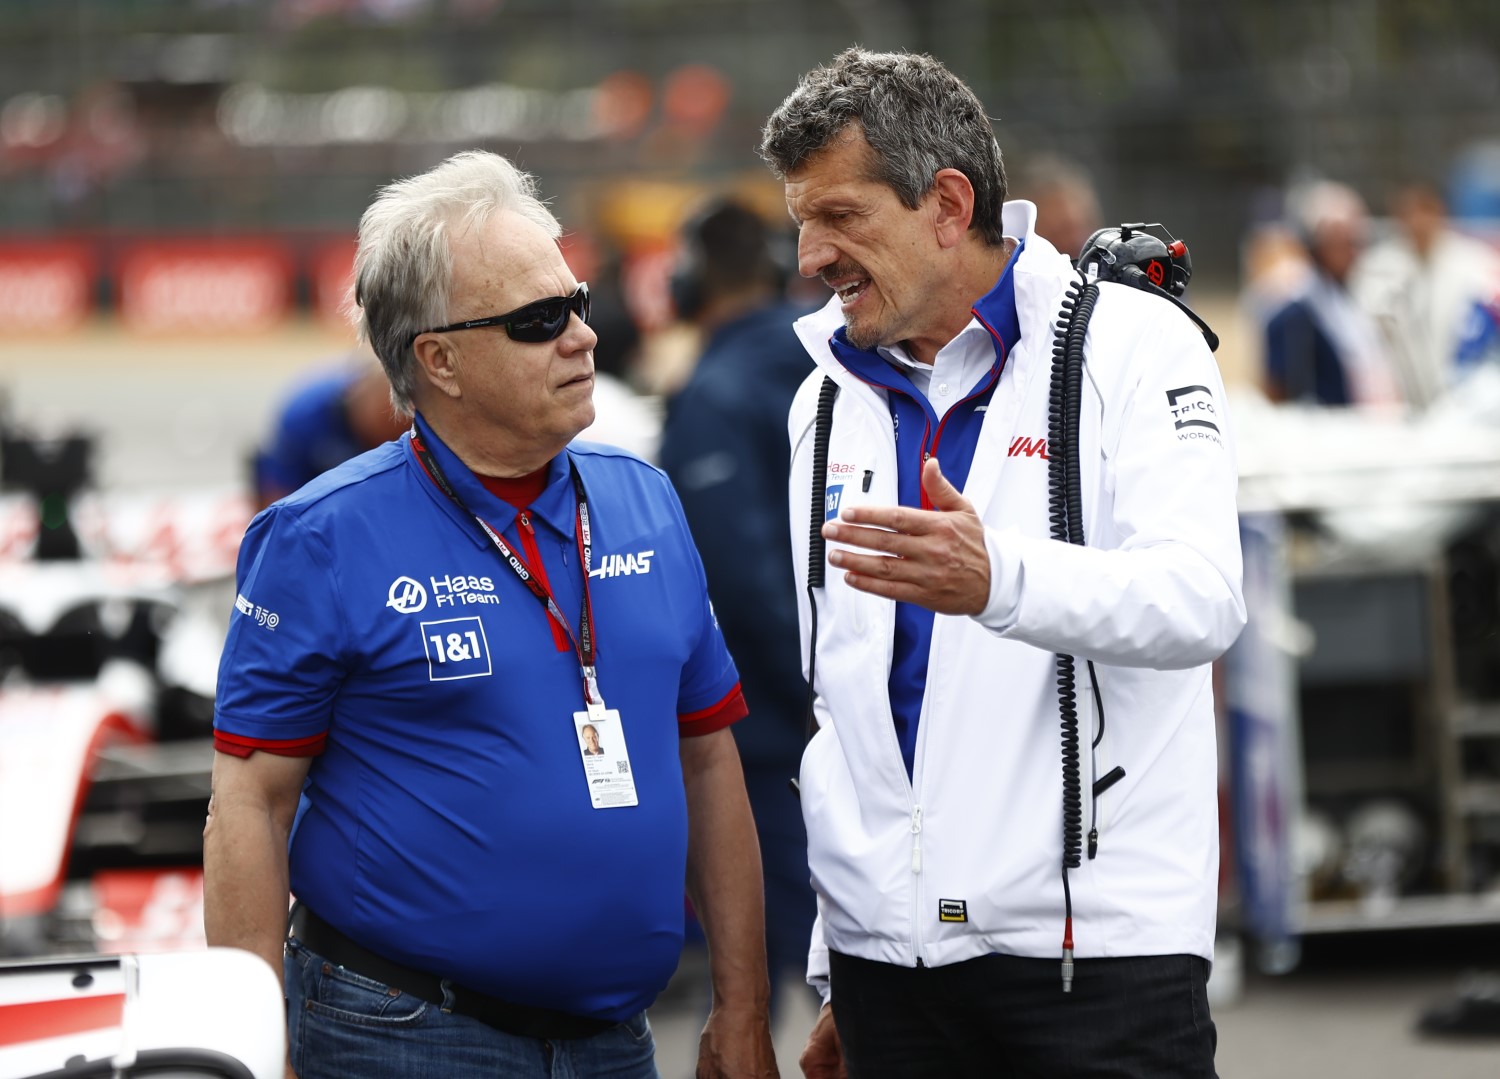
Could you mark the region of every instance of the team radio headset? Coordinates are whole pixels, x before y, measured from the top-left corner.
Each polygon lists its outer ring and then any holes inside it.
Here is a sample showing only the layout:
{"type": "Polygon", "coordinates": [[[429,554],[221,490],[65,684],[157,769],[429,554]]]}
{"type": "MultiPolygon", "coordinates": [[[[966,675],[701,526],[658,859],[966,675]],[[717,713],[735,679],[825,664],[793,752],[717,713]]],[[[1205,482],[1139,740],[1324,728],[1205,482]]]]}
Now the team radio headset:
{"type": "MultiPolygon", "coordinates": [[[[1212,352],[1220,342],[1210,327],[1181,300],[1193,271],[1187,247],[1158,224],[1133,223],[1098,230],[1088,239],[1075,265],[1079,277],[1069,285],[1058,317],[1053,346],[1048,435],[1048,502],[1051,539],[1084,546],[1078,439],[1085,337],[1098,297],[1100,280],[1128,285],[1165,298],[1191,319],[1203,334],[1212,352]],[[1168,238],[1160,238],[1147,229],[1160,229],[1168,238]]],[[[1063,843],[1061,867],[1066,917],[1062,949],[1062,989],[1070,993],[1074,974],[1069,870],[1080,867],[1083,848],[1079,737],[1074,655],[1058,653],[1055,657],[1061,737],[1063,843]]],[[[818,607],[814,591],[823,587],[827,548],[822,533],[825,511],[827,457],[837,383],[825,376],[820,389],[814,429],[807,593],[810,613],[806,736],[810,740],[817,727],[814,710],[818,607]]],[[[1118,766],[1094,782],[1091,790],[1092,816],[1096,818],[1098,797],[1126,775],[1118,766]]],[[[1098,713],[1097,733],[1090,748],[1097,748],[1105,727],[1103,702],[1092,660],[1086,662],[1098,713]]],[[[1097,856],[1099,834],[1092,824],[1088,836],[1088,858],[1097,856]]]]}

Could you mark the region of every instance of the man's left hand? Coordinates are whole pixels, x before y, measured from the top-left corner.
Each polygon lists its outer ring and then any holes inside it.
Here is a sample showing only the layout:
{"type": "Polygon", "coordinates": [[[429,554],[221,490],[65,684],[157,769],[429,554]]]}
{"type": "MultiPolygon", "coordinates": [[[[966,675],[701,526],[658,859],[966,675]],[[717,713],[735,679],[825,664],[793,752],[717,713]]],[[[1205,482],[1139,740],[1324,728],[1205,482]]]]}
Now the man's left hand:
{"type": "Polygon", "coordinates": [[[700,1038],[699,1055],[696,1073],[697,1079],[776,1079],[779,1075],[770,1030],[768,1016],[764,1010],[713,1007],[700,1038]]]}
{"type": "Polygon", "coordinates": [[[976,616],[988,605],[990,593],[990,567],[983,525],[970,502],[943,476],[936,456],[924,463],[922,485],[933,510],[926,511],[903,506],[885,507],[849,507],[838,520],[823,525],[825,539],[879,553],[867,554],[838,550],[829,553],[829,563],[845,571],[845,580],[851,587],[890,599],[914,603],[938,613],[976,616]]]}

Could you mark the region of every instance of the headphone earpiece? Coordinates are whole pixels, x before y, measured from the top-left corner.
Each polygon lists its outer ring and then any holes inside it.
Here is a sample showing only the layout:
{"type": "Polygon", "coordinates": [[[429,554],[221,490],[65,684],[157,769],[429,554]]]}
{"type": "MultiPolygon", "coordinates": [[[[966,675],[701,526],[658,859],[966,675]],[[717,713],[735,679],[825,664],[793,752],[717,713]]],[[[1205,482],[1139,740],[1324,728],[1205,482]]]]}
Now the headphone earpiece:
{"type": "Polygon", "coordinates": [[[767,253],[775,273],[775,287],[779,295],[783,294],[790,283],[798,274],[797,242],[796,237],[785,229],[774,229],[767,232],[767,253]]]}
{"type": "Polygon", "coordinates": [[[701,311],[705,303],[702,266],[701,240],[697,229],[684,230],[681,247],[675,261],[668,281],[669,295],[678,318],[684,321],[692,321],[701,311]]]}
{"type": "Polygon", "coordinates": [[[714,297],[748,287],[770,284],[780,296],[796,268],[796,241],[783,231],[773,230],[759,213],[732,198],[716,198],[690,217],[678,232],[679,248],[668,281],[669,296],[679,319],[694,321],[714,297]]]}

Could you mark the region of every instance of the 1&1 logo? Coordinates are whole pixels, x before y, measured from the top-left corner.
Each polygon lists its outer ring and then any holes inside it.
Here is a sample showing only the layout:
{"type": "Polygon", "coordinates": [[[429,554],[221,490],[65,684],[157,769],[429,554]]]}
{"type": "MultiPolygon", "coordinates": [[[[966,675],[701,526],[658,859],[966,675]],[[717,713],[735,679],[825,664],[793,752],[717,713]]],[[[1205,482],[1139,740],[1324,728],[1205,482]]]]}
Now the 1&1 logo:
{"type": "Polygon", "coordinates": [[[838,484],[827,487],[825,494],[825,520],[834,520],[838,516],[844,484],[838,484]]]}

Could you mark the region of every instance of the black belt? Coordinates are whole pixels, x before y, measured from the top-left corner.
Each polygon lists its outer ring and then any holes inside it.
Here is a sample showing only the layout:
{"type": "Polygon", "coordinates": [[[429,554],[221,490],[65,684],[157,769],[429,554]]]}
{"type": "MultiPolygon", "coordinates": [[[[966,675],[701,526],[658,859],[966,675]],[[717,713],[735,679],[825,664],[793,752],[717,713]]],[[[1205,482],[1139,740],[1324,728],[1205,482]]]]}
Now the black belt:
{"type": "MultiPolygon", "coordinates": [[[[290,919],[290,933],[312,952],[353,972],[439,1006],[444,1004],[445,994],[441,978],[400,965],[369,951],[340,932],[299,902],[290,919]]],[[[617,1025],[614,1021],[574,1015],[549,1009],[512,1003],[449,983],[448,989],[452,1001],[446,1010],[475,1019],[507,1034],[546,1040],[586,1038],[599,1034],[617,1025]]]]}

